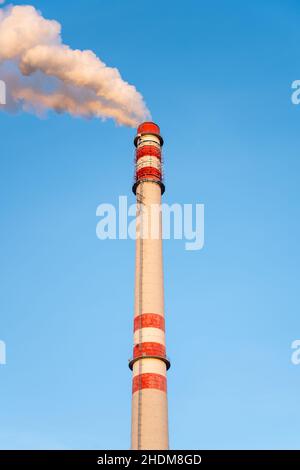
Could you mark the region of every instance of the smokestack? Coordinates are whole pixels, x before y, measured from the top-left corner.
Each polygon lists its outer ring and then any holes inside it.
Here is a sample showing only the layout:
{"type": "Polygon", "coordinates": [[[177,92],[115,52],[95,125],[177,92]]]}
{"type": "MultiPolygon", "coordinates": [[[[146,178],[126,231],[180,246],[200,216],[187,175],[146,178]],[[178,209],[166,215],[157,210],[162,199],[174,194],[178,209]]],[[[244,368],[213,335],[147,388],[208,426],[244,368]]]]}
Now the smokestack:
{"type": "Polygon", "coordinates": [[[133,372],[132,395],[132,422],[131,449],[168,449],[168,419],[167,386],[166,372],[169,368],[170,364],[166,356],[165,336],[164,301],[162,242],[162,234],[161,197],[165,189],[162,179],[162,157],[161,150],[163,142],[158,125],[152,122],[145,122],[138,127],[134,143],[136,147],[136,162],[135,180],[133,191],[137,199],[137,220],[135,290],[134,335],[133,357],[129,365],[133,372]]]}

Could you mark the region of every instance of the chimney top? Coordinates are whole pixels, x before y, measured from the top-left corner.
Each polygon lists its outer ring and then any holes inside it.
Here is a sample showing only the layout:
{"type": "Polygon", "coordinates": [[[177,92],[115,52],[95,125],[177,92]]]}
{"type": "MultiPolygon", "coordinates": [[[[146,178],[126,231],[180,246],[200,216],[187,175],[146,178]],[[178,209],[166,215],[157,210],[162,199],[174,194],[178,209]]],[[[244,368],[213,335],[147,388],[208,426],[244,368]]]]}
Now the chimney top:
{"type": "Polygon", "coordinates": [[[137,130],[137,132],[138,134],[147,133],[160,135],[160,129],[158,125],[153,122],[148,121],[141,124],[139,126],[137,130]]]}
{"type": "Polygon", "coordinates": [[[140,124],[137,129],[137,134],[134,140],[135,145],[137,145],[137,143],[138,137],[144,134],[152,134],[158,137],[160,141],[161,145],[163,145],[163,139],[160,134],[160,128],[156,123],[149,121],[147,121],[140,124]]]}

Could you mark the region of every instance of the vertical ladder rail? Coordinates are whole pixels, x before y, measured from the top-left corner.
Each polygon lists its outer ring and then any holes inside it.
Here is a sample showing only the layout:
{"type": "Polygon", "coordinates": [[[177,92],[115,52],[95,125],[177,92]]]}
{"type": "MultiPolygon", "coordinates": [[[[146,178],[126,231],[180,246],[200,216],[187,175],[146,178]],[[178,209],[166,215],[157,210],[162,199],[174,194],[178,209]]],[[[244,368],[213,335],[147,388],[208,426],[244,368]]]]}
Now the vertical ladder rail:
{"type": "Polygon", "coordinates": [[[143,293],[142,295],[143,287],[143,250],[144,246],[143,241],[143,197],[143,182],[141,182],[140,187],[140,191],[137,195],[137,198],[139,210],[139,220],[140,228],[139,241],[140,245],[139,256],[139,294],[138,292],[139,300],[139,305],[138,309],[139,319],[139,348],[140,352],[139,367],[139,377],[138,400],[138,421],[137,425],[138,429],[138,449],[140,450],[142,447],[142,382],[142,324],[143,302],[143,293]]]}

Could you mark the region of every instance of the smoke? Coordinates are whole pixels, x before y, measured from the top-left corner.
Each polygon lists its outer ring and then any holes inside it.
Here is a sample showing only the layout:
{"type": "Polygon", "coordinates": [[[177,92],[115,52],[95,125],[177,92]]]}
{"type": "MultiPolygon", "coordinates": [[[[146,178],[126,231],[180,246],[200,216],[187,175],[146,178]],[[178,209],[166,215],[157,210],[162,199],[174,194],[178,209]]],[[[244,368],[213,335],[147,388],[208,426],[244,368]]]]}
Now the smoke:
{"type": "Polygon", "coordinates": [[[9,6],[0,9],[0,78],[6,81],[8,94],[6,109],[12,111],[23,110],[42,115],[48,110],[53,110],[59,113],[67,112],[74,116],[105,118],[113,118],[117,123],[134,127],[142,121],[151,117],[140,93],[131,85],[122,79],[118,69],[109,67],[103,62],[90,50],[74,50],[62,43],[61,32],[61,26],[56,20],[47,20],[32,6],[9,6]]]}

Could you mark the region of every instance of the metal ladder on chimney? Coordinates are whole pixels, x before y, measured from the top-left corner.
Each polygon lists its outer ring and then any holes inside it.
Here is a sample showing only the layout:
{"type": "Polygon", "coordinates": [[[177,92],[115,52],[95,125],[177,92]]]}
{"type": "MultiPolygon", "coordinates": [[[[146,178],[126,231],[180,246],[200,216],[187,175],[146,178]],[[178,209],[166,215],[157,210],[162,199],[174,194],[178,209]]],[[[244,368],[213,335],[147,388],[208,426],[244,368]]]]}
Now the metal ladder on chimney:
{"type": "MultiPolygon", "coordinates": [[[[139,323],[139,353],[140,358],[142,357],[142,325],[143,303],[142,293],[143,287],[143,250],[144,246],[143,239],[143,198],[144,200],[143,192],[143,182],[141,182],[139,186],[140,186],[140,190],[137,194],[139,221],[139,285],[138,295],[139,303],[138,307],[139,323]]],[[[140,450],[142,445],[142,360],[143,359],[139,359],[139,369],[138,392],[138,420],[137,424],[138,450],[140,450]]]]}

